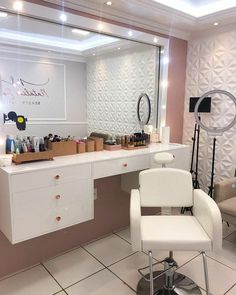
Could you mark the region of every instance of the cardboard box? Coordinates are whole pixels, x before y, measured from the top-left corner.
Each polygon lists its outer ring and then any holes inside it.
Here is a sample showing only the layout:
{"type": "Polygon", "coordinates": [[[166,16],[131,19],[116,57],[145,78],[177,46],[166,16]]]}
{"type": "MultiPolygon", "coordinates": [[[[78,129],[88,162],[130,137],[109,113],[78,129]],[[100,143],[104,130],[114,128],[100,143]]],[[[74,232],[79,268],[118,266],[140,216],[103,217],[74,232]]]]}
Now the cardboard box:
{"type": "Polygon", "coordinates": [[[103,149],[103,138],[95,137],[90,137],[88,138],[95,141],[95,151],[102,151],[103,149]]]}
{"type": "Polygon", "coordinates": [[[85,153],[86,151],[86,146],[85,142],[80,142],[78,143],[77,141],[77,153],[85,153]]]}
{"type": "Polygon", "coordinates": [[[86,141],[85,139],[86,148],[86,152],[94,152],[95,150],[95,141],[93,140],[87,139],[86,141]]]}
{"type": "Polygon", "coordinates": [[[67,141],[55,142],[48,142],[48,148],[53,151],[53,156],[60,156],[76,154],[77,152],[77,145],[75,141],[71,140],[67,141]]]}

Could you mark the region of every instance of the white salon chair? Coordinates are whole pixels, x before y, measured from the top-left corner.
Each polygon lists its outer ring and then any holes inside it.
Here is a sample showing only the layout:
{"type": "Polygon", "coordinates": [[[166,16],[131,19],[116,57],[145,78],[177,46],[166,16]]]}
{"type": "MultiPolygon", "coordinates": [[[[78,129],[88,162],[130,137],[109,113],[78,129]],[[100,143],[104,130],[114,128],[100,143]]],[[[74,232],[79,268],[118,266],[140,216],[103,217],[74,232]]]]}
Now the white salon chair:
{"type": "MultiPolygon", "coordinates": [[[[176,272],[177,264],[173,257],[173,251],[201,251],[203,258],[204,271],[207,294],[209,294],[209,287],[205,251],[213,251],[220,250],[222,246],[222,228],[221,215],[217,205],[206,193],[199,189],[193,191],[191,174],[186,171],[170,168],[156,168],[142,171],[139,176],[139,180],[140,188],[131,191],[130,217],[131,235],[132,247],[134,251],[147,251],[149,255],[149,274],[143,277],[139,282],[137,288],[137,294],[148,294],[153,295],[168,294],[179,294],[183,295],[188,294],[201,294],[199,287],[189,278],[176,272]],[[141,216],[141,207],[188,207],[193,206],[193,216],[178,215],[172,216],[164,216],[160,215],[148,216],[141,216]],[[169,250],[169,257],[164,260],[164,272],[153,271],[152,254],[152,250],[169,250]]],[[[145,268],[138,270],[142,274],[145,268]]]]}
{"type": "MultiPolygon", "coordinates": [[[[166,168],[169,165],[173,163],[175,159],[175,157],[172,153],[166,152],[161,152],[154,155],[154,161],[158,166],[159,164],[162,168],[166,168]]],[[[172,210],[171,207],[161,207],[161,215],[170,215],[172,210]]]]}

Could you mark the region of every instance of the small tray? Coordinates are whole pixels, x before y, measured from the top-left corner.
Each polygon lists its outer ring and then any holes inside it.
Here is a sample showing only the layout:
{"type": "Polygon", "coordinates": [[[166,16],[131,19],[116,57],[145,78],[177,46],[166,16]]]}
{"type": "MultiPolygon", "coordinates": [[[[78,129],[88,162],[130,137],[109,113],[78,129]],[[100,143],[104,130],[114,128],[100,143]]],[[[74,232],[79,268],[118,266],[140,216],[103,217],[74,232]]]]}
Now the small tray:
{"type": "Polygon", "coordinates": [[[148,145],[144,146],[130,147],[122,146],[122,149],[127,150],[135,150],[148,148],[148,145]]]}
{"type": "Polygon", "coordinates": [[[53,160],[53,152],[50,150],[46,150],[48,151],[40,152],[31,152],[20,154],[13,154],[12,161],[16,164],[22,164],[22,163],[38,161],[45,160],[53,160]]]}

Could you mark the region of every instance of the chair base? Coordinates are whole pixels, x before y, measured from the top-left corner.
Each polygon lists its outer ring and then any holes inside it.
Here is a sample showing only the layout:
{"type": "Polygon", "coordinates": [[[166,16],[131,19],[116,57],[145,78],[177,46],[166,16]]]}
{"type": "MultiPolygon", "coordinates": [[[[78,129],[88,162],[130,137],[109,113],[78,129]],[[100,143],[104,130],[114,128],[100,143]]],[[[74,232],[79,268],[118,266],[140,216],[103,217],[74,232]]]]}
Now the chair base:
{"type": "MultiPolygon", "coordinates": [[[[161,276],[161,277],[154,280],[154,295],[185,295],[189,294],[194,295],[200,295],[202,294],[200,288],[189,278],[179,273],[175,272],[174,278],[175,282],[175,288],[171,290],[164,289],[163,286],[165,285],[164,276],[161,276]]],[[[140,295],[150,295],[149,282],[142,278],[138,283],[137,290],[137,294],[140,295]]],[[[154,277],[162,273],[162,271],[156,271],[152,273],[154,277]]],[[[149,280],[149,275],[148,273],[145,277],[149,280]]]]}

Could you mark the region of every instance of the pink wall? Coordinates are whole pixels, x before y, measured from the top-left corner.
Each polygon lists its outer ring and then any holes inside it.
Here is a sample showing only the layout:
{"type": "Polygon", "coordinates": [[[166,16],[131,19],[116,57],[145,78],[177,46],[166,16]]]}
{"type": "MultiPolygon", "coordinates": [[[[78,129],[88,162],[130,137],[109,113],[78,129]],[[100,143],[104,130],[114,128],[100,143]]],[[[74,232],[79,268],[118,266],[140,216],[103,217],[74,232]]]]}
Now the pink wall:
{"type": "Polygon", "coordinates": [[[169,47],[169,60],[170,58],[168,73],[168,81],[167,104],[167,110],[166,125],[170,127],[170,141],[173,142],[182,143],[183,131],[183,120],[184,110],[185,88],[186,69],[187,47],[187,41],[172,37],[171,36],[169,47]]]}
{"type": "MultiPolygon", "coordinates": [[[[116,176],[100,180],[95,182],[98,192],[98,198],[95,202],[95,219],[91,221],[62,230],[15,245],[11,245],[4,235],[0,233],[0,277],[8,275],[22,269],[38,263],[81,244],[92,240],[109,233],[116,229],[129,225],[129,195],[121,191],[120,186],[120,177],[116,176]]],[[[167,107],[167,123],[171,128],[171,142],[182,142],[183,114],[184,92],[187,45],[186,41],[170,37],[170,57],[168,98],[167,107]]],[[[39,0],[27,0],[31,2],[58,8],[58,6],[39,0]]],[[[149,33],[157,33],[117,22],[115,23],[119,25],[129,27],[149,33]]],[[[96,16],[87,14],[76,11],[69,11],[74,13],[93,18],[99,18],[96,16]]],[[[103,20],[113,23],[115,22],[108,20],[103,20]]]]}

